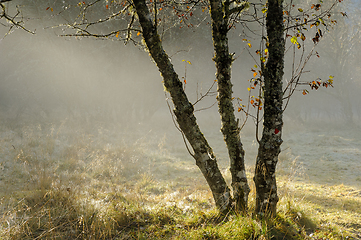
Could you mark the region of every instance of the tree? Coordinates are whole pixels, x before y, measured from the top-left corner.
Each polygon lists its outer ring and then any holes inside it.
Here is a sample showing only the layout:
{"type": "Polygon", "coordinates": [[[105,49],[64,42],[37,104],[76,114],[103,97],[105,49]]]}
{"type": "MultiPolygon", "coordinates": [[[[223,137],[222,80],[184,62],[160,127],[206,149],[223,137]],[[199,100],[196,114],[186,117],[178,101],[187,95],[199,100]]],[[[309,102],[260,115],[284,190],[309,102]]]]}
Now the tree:
{"type": "MultiPolygon", "coordinates": [[[[240,127],[235,115],[232,92],[231,73],[231,65],[234,60],[233,55],[229,53],[228,40],[228,33],[237,22],[242,23],[241,14],[252,3],[227,0],[211,0],[207,2],[194,2],[190,7],[186,1],[172,4],[162,1],[133,0],[128,2],[112,1],[114,9],[104,17],[99,18],[103,10],[109,10],[110,6],[107,1],[96,0],[90,3],[80,2],[72,7],[79,7],[80,11],[76,15],[75,20],[64,25],[75,32],[65,32],[62,36],[88,37],[120,39],[126,43],[131,42],[137,44],[136,38],[142,37],[146,49],[157,66],[162,77],[165,89],[170,94],[174,107],[173,111],[180,129],[192,148],[191,154],[206,180],[212,192],[217,207],[222,214],[226,214],[235,207],[237,211],[247,211],[249,189],[244,164],[244,151],[240,136],[240,127]],[[183,23],[194,14],[191,10],[202,4],[209,5],[214,51],[214,60],[216,67],[216,79],[218,86],[218,105],[222,123],[222,131],[229,153],[232,178],[233,195],[219,169],[215,154],[201,131],[194,114],[194,107],[186,95],[183,84],[163,47],[161,23],[167,21],[171,23],[175,21],[171,15],[163,19],[159,17],[163,7],[174,10],[183,23]],[[90,12],[93,6],[99,6],[98,11],[90,12]],[[111,20],[124,20],[114,25],[111,20]],[[102,29],[96,26],[104,24],[106,28],[102,29]]],[[[275,171],[282,142],[283,109],[284,90],[282,84],[284,65],[285,39],[284,16],[285,12],[283,2],[278,0],[269,0],[267,6],[260,3],[253,3],[255,13],[250,15],[255,23],[260,23],[260,19],[265,19],[267,35],[261,37],[262,44],[267,46],[267,58],[261,54],[260,59],[261,64],[260,78],[255,81],[264,100],[263,131],[259,147],[254,180],[256,185],[256,214],[262,216],[274,216],[276,212],[276,206],[278,201],[275,171]],[[262,17],[257,17],[261,6],[262,17]]],[[[291,41],[294,46],[301,46],[298,39],[305,40],[302,34],[292,36],[291,41]]],[[[298,32],[308,24],[306,20],[304,23],[295,23],[291,28],[298,32]]],[[[299,78],[293,78],[294,84],[288,84],[292,94],[299,83],[299,78]]],[[[313,14],[310,18],[312,22],[320,21],[321,15],[313,14]]],[[[258,99],[257,116],[261,108],[258,99]]],[[[257,125],[261,122],[260,118],[256,118],[257,125]]],[[[70,9],[68,4],[62,9],[70,9]]],[[[303,13],[303,8],[297,10],[303,13]]],[[[294,21],[299,21],[295,16],[294,21]]]]}
{"type": "Polygon", "coordinates": [[[261,215],[265,213],[272,215],[276,215],[276,205],[278,201],[276,178],[276,167],[278,160],[278,156],[281,150],[282,138],[281,139],[283,122],[283,90],[282,85],[284,62],[284,51],[285,47],[283,19],[283,1],[275,0],[269,0],[266,21],[267,29],[267,33],[269,44],[268,49],[269,55],[268,60],[264,69],[264,112],[263,131],[259,146],[254,178],[256,189],[256,205],[255,212],[261,215]]]}

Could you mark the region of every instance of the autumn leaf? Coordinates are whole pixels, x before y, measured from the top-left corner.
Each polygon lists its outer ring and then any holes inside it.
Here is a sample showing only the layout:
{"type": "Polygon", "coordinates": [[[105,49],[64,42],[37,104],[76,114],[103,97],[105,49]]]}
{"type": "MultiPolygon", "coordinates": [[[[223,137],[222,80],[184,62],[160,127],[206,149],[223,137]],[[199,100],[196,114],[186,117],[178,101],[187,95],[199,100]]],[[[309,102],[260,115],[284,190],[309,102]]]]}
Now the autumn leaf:
{"type": "Polygon", "coordinates": [[[251,88],[247,88],[248,91],[251,91],[251,88]]]}
{"type": "Polygon", "coordinates": [[[298,8],[299,13],[300,12],[303,12],[303,9],[302,8],[298,8]]]}
{"type": "Polygon", "coordinates": [[[304,34],[302,33],[300,38],[301,38],[302,41],[305,41],[306,38],[304,34]]]}
{"type": "Polygon", "coordinates": [[[115,37],[118,38],[119,36],[119,32],[117,32],[115,37]]]}
{"type": "Polygon", "coordinates": [[[138,36],[142,33],[138,31],[137,33],[137,37],[138,36]]]}
{"type": "Polygon", "coordinates": [[[109,7],[108,3],[106,6],[106,9],[110,8],[109,7]]]}
{"type": "Polygon", "coordinates": [[[254,72],[253,75],[253,77],[256,77],[257,76],[257,72],[254,72]]]}
{"type": "Polygon", "coordinates": [[[251,43],[248,43],[248,45],[251,49],[252,46],[251,43]]]}
{"type": "Polygon", "coordinates": [[[294,36],[290,39],[291,43],[296,44],[298,44],[297,38],[298,37],[294,36]]]}

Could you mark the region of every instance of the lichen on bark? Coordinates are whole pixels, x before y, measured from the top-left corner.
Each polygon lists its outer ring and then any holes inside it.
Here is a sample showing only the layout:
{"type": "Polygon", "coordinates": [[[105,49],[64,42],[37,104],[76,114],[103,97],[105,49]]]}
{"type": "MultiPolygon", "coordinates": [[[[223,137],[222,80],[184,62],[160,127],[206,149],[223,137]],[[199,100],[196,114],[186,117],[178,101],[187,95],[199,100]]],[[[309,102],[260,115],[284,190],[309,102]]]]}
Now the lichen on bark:
{"type": "Polygon", "coordinates": [[[198,166],[206,180],[211,190],[217,207],[221,213],[226,214],[231,209],[232,203],[232,198],[228,187],[218,167],[216,158],[212,150],[200,129],[195,118],[193,105],[189,101],[185,93],[181,82],[168,56],[164,50],[155,26],[151,19],[149,17],[149,11],[144,0],[133,0],[141,27],[144,40],[151,56],[155,62],[163,78],[165,88],[170,94],[175,108],[174,112],[178,124],[191,146],[194,152],[193,156],[196,161],[196,165],[198,166]]]}
{"type": "Polygon", "coordinates": [[[211,0],[210,2],[211,10],[210,8],[212,27],[212,36],[215,54],[213,59],[216,66],[216,75],[218,90],[218,96],[217,96],[219,111],[222,125],[221,130],[227,147],[230,160],[230,170],[232,177],[233,198],[236,206],[236,210],[246,212],[248,201],[248,195],[250,190],[245,172],[244,152],[240,136],[240,130],[234,114],[234,109],[232,99],[231,66],[233,60],[232,55],[229,54],[228,39],[228,23],[229,1],[211,0]]]}
{"type": "Polygon", "coordinates": [[[261,138],[257,156],[254,180],[256,187],[256,202],[255,213],[260,216],[275,216],[278,199],[276,177],[276,168],[282,142],[282,131],[283,121],[282,100],[283,98],[282,83],[284,63],[283,10],[283,0],[269,0],[266,21],[267,33],[269,44],[268,51],[269,55],[264,72],[264,118],[262,138],[261,138]]]}

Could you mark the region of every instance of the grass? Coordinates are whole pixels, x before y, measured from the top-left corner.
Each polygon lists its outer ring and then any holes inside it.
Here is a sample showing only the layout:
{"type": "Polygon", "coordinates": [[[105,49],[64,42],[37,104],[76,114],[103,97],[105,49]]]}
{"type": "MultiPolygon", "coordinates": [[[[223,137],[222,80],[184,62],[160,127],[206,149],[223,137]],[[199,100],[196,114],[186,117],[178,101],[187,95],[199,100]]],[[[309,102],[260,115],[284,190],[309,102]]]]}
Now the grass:
{"type": "MultiPolygon", "coordinates": [[[[0,154],[1,158],[0,193],[1,206],[0,225],[0,239],[356,239],[360,238],[361,218],[361,191],[344,185],[330,186],[299,182],[296,177],[302,173],[296,160],[286,153],[280,156],[280,163],[292,170],[292,174],[281,172],[278,181],[280,197],[277,218],[268,221],[260,220],[251,216],[242,216],[232,213],[226,218],[219,218],[212,197],[203,178],[190,157],[175,157],[168,151],[165,137],[140,134],[118,137],[117,131],[110,131],[99,125],[90,130],[64,122],[44,126],[27,124],[14,127],[7,125],[1,125],[0,154]]],[[[251,185],[250,204],[250,212],[252,212],[254,200],[254,187],[251,185]]]]}

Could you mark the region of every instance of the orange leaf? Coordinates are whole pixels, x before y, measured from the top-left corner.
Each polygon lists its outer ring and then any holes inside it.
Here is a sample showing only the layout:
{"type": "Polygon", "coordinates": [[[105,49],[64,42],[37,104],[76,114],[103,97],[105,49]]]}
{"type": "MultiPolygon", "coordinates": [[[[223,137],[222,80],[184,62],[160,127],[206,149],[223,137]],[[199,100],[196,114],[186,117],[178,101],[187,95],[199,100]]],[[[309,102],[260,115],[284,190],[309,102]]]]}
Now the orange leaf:
{"type": "Polygon", "coordinates": [[[110,8],[108,7],[110,6],[106,5],[106,9],[110,8]]]}
{"type": "Polygon", "coordinates": [[[119,32],[116,33],[116,38],[120,37],[119,36],[119,32]]]}
{"type": "Polygon", "coordinates": [[[250,103],[253,104],[254,104],[254,100],[251,100],[250,103]]]}
{"type": "Polygon", "coordinates": [[[138,32],[137,35],[138,36],[142,33],[140,32],[138,32]]]}
{"type": "Polygon", "coordinates": [[[255,78],[257,76],[257,72],[254,72],[253,75],[255,78]]]}

